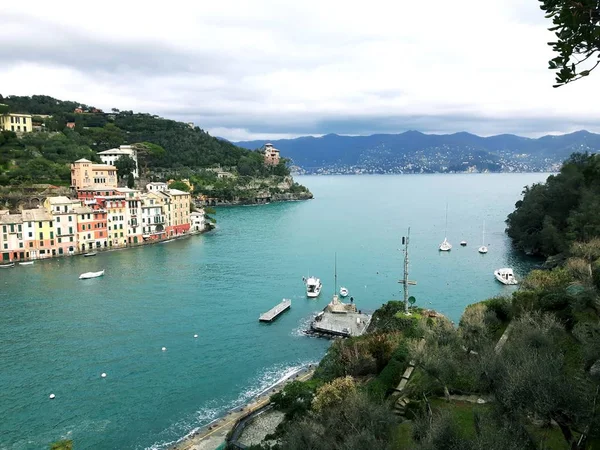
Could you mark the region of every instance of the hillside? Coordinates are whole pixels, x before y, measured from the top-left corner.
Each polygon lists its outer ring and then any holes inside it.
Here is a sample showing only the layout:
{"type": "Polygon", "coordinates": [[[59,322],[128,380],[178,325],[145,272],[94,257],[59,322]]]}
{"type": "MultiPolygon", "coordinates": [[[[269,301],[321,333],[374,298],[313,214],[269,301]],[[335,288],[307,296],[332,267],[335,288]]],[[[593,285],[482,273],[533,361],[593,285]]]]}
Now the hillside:
{"type": "MultiPolygon", "coordinates": [[[[293,164],[310,173],[420,173],[484,171],[498,172],[553,171],[573,152],[595,151],[600,150],[600,135],[582,131],[560,136],[546,136],[534,139],[505,134],[488,137],[482,137],[464,132],[446,135],[423,134],[414,130],[399,134],[380,134],[368,136],[342,136],[331,134],[317,138],[305,137],[272,141],[284,157],[292,159],[293,164]]],[[[265,141],[242,141],[235,144],[248,149],[258,148],[265,141]]]]}
{"type": "Polygon", "coordinates": [[[199,169],[219,167],[226,168],[241,175],[258,177],[277,176],[283,177],[290,174],[284,159],[279,166],[268,168],[262,164],[262,155],[212,137],[199,127],[149,114],[115,110],[107,113],[78,102],[57,100],[51,97],[36,95],[31,97],[13,96],[4,97],[0,96],[0,104],[8,105],[9,112],[32,114],[34,123],[43,130],[18,137],[14,133],[6,131],[0,134],[0,185],[11,185],[27,183],[50,183],[68,185],[70,180],[69,164],[76,159],[84,157],[98,162],[97,152],[125,144],[148,143],[155,144],[158,151],[148,152],[144,159],[144,164],[151,174],[192,176],[199,169]],[[74,128],[68,128],[66,123],[74,123],[74,128]],[[75,112],[80,106],[83,112],[75,112]]]}

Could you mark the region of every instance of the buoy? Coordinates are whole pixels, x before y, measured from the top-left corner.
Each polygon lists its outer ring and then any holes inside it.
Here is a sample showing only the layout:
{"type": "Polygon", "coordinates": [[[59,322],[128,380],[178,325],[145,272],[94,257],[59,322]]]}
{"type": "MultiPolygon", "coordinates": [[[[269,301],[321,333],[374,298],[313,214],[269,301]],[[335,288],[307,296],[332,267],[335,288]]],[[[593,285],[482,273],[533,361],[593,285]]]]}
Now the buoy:
{"type": "Polygon", "coordinates": [[[195,333],[194,338],[198,338],[198,335],[196,334],[195,333]]]}
{"type": "Polygon", "coordinates": [[[50,394],[49,398],[51,399],[55,399],[55,394],[50,394]]]}
{"type": "Polygon", "coordinates": [[[107,374],[106,376],[106,373],[102,373],[101,376],[102,378],[106,378],[107,374]]]}
{"type": "Polygon", "coordinates": [[[162,347],[162,351],[166,351],[167,350],[166,347],[162,347]]]}

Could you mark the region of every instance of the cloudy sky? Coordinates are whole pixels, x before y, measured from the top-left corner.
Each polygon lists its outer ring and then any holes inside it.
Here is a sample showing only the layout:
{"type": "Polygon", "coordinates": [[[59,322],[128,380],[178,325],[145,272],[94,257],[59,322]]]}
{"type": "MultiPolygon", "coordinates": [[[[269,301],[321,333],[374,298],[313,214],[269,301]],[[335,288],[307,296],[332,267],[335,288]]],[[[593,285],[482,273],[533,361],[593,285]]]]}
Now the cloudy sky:
{"type": "Polygon", "coordinates": [[[288,2],[281,0],[244,0],[155,2],[130,0],[91,2],[31,0],[25,3],[0,1],[0,94],[5,95],[47,94],[62,99],[79,101],[108,110],[113,107],[153,113],[195,123],[215,135],[234,140],[288,137],[303,135],[397,133],[410,129],[438,133],[467,131],[483,135],[510,133],[532,136],[586,129],[600,132],[600,73],[560,89],[553,89],[554,75],[546,66],[551,57],[549,23],[535,0],[428,0],[408,2],[397,1],[307,0],[288,2]]]}

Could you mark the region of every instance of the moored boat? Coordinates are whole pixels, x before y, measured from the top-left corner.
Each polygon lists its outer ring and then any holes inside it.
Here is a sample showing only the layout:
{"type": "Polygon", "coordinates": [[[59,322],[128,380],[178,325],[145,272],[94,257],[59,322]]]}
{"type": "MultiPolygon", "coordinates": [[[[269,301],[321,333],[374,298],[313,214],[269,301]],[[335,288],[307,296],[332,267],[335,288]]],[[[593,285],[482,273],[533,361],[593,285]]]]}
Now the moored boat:
{"type": "Polygon", "coordinates": [[[320,279],[312,276],[307,278],[305,282],[306,284],[306,293],[307,297],[311,298],[315,298],[319,296],[321,291],[322,285],[320,279]]]}
{"type": "Polygon", "coordinates": [[[85,254],[84,253],[84,257],[92,257],[97,255],[97,253],[95,252],[90,252],[85,254]]]}
{"type": "Polygon", "coordinates": [[[464,241],[464,240],[460,242],[460,245],[464,247],[465,246],[467,246],[467,241],[464,241]]]}
{"type": "Polygon", "coordinates": [[[446,206],[446,210],[445,231],[445,236],[444,241],[440,244],[439,249],[441,251],[449,251],[452,249],[452,245],[450,243],[447,238],[447,229],[448,209],[448,203],[446,206]]]}
{"type": "Polygon", "coordinates": [[[485,220],[483,223],[482,240],[482,244],[479,248],[478,250],[480,254],[485,254],[489,251],[488,250],[487,246],[485,246],[485,220]]]}
{"type": "Polygon", "coordinates": [[[349,294],[349,290],[345,287],[340,287],[340,296],[344,298],[348,296],[349,294]]]}
{"type": "Polygon", "coordinates": [[[512,268],[502,268],[494,271],[494,275],[497,280],[503,284],[508,285],[514,285],[518,284],[518,282],[514,275],[512,268]]]}
{"type": "Polygon", "coordinates": [[[0,268],[10,268],[15,266],[15,263],[7,263],[9,264],[4,264],[0,265],[0,268]]]}
{"type": "Polygon", "coordinates": [[[90,272],[84,273],[79,276],[79,279],[89,279],[103,276],[105,271],[103,269],[102,271],[96,272],[90,272]]]}
{"type": "Polygon", "coordinates": [[[19,265],[23,266],[28,265],[33,265],[34,263],[34,261],[31,261],[27,262],[19,262],[19,265]]]}

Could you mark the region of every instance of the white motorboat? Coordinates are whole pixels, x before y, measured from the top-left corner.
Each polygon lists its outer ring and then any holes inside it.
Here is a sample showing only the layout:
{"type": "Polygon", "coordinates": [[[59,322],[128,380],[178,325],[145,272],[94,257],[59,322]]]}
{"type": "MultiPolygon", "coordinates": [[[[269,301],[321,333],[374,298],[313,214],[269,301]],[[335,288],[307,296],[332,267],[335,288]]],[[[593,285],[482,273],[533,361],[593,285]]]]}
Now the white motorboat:
{"type": "Polygon", "coordinates": [[[92,257],[97,255],[97,253],[95,252],[88,252],[90,253],[86,253],[85,252],[84,257],[92,257]]]}
{"type": "Polygon", "coordinates": [[[11,268],[15,266],[15,263],[7,263],[9,264],[4,264],[0,265],[0,268],[11,268]]]}
{"type": "Polygon", "coordinates": [[[89,279],[103,276],[104,274],[104,270],[97,272],[90,272],[84,273],[79,276],[79,279],[89,279]]]}
{"type": "Polygon", "coordinates": [[[467,241],[464,241],[464,240],[460,242],[460,245],[464,247],[465,246],[467,246],[467,241]]]}
{"type": "Polygon", "coordinates": [[[340,290],[340,296],[344,298],[348,296],[349,294],[349,290],[347,288],[343,287],[341,287],[340,290]]]}
{"type": "Polygon", "coordinates": [[[34,261],[31,261],[27,262],[19,262],[19,265],[23,266],[28,265],[33,265],[34,263],[34,261]]]}
{"type": "Polygon", "coordinates": [[[514,285],[518,284],[518,282],[514,275],[512,268],[502,268],[494,271],[494,275],[497,280],[503,284],[508,285],[514,285]]]}
{"type": "Polygon", "coordinates": [[[445,236],[444,241],[440,244],[439,249],[441,251],[450,251],[452,248],[452,246],[447,239],[447,228],[448,208],[448,203],[446,206],[445,232],[445,236]]]}
{"type": "Polygon", "coordinates": [[[322,288],[322,284],[319,278],[313,277],[312,276],[307,278],[305,282],[306,286],[306,293],[307,297],[311,298],[315,298],[319,296],[322,288]]]}
{"type": "Polygon", "coordinates": [[[487,246],[485,246],[485,222],[484,220],[483,225],[482,240],[482,244],[479,248],[478,250],[480,254],[485,254],[489,251],[488,250],[487,246]]]}

